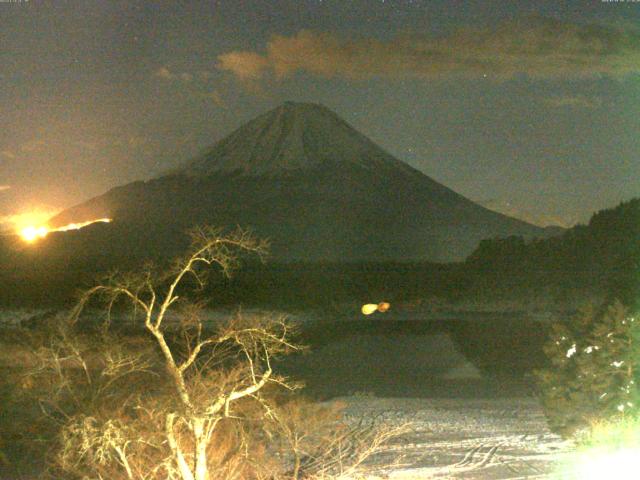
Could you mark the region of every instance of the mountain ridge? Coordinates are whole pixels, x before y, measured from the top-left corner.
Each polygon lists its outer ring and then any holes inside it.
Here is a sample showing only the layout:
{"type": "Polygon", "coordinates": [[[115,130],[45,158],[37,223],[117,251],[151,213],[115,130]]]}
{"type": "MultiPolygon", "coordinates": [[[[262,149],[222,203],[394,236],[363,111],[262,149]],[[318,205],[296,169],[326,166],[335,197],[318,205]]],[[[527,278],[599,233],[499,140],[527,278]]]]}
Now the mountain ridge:
{"type": "Polygon", "coordinates": [[[288,102],[244,124],[200,155],[169,174],[146,181],[120,186],[63,212],[51,220],[53,226],[103,217],[114,218],[113,227],[136,235],[138,243],[151,242],[155,250],[181,244],[178,238],[189,226],[205,223],[223,227],[238,225],[252,229],[256,235],[271,239],[276,259],[300,261],[425,260],[446,261],[461,260],[477,246],[480,240],[497,236],[521,235],[527,238],[548,236],[543,229],[489,210],[473,202],[391,155],[325,107],[314,104],[288,102]]]}

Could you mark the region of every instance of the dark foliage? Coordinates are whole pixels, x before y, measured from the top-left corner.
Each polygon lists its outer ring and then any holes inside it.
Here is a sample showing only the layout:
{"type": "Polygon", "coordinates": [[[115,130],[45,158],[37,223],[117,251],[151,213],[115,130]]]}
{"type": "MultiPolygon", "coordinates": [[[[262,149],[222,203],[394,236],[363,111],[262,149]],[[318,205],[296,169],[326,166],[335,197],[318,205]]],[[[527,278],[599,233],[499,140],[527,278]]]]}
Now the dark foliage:
{"type": "Polygon", "coordinates": [[[552,327],[552,332],[544,350],[550,366],[537,372],[543,407],[551,429],[568,437],[577,431],[590,428],[595,423],[621,415],[637,415],[640,409],[638,383],[640,379],[640,320],[636,318],[619,302],[615,302],[601,312],[592,307],[586,308],[569,321],[555,323],[552,327]]]}
{"type": "Polygon", "coordinates": [[[518,285],[522,288],[535,288],[540,285],[556,286],[558,295],[569,294],[576,289],[589,290],[603,294],[608,303],[617,298],[627,305],[637,308],[640,295],[640,199],[633,199],[614,208],[600,211],[593,215],[588,225],[579,225],[556,237],[525,242],[521,237],[513,237],[484,240],[468,258],[466,264],[470,273],[485,279],[485,285],[499,284],[503,286],[509,284],[518,285]]]}

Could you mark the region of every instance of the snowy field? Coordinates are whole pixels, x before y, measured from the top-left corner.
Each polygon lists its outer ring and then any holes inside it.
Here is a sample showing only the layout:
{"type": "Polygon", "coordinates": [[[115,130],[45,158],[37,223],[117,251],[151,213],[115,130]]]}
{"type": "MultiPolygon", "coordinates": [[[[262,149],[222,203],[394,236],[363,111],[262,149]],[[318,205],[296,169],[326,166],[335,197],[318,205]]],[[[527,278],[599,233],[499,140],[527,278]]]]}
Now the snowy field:
{"type": "Polygon", "coordinates": [[[573,445],[548,431],[543,415],[536,400],[532,398],[468,399],[437,398],[368,398],[364,396],[352,396],[338,399],[347,405],[345,415],[350,422],[371,422],[393,426],[412,423],[411,432],[393,441],[373,463],[375,474],[370,478],[388,478],[402,480],[435,478],[440,479],[512,480],[519,479],[569,479],[570,475],[562,472],[564,465],[572,459],[573,445]],[[385,464],[398,460],[401,464],[390,468],[375,470],[375,465],[385,464]]]}
{"type": "Polygon", "coordinates": [[[454,325],[455,319],[442,322],[408,321],[371,325],[358,324],[357,329],[338,321],[327,326],[333,333],[331,340],[312,343],[309,352],[286,365],[289,374],[306,382],[306,391],[326,399],[346,403],[345,415],[349,422],[384,424],[392,427],[411,423],[411,431],[395,440],[373,463],[375,474],[370,479],[387,478],[402,480],[448,479],[504,480],[509,479],[574,479],[565,467],[575,455],[573,444],[550,432],[539,404],[533,393],[533,382],[525,360],[533,358],[540,345],[532,330],[542,328],[541,324],[516,318],[508,323],[479,318],[477,322],[462,324],[468,334],[460,335],[460,324],[454,325]],[[477,342],[481,347],[473,349],[460,345],[460,341],[477,342]],[[375,467],[397,461],[401,464],[380,470],[375,467]],[[495,359],[495,363],[487,364],[487,359],[495,359]],[[477,355],[484,349],[489,354],[477,355]]]}

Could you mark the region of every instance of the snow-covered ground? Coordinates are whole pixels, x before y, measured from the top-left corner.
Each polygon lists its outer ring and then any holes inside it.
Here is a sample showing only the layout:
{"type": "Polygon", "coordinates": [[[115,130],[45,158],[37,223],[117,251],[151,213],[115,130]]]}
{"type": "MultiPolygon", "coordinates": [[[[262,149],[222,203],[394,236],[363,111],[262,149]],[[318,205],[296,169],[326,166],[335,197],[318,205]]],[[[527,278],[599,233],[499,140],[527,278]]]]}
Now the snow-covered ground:
{"type": "MultiPolygon", "coordinates": [[[[528,394],[527,381],[517,375],[506,379],[479,368],[467,357],[445,328],[428,329],[419,334],[396,330],[377,332],[343,329],[339,323],[322,325],[320,332],[333,331],[334,336],[311,346],[310,351],[286,364],[286,373],[307,383],[306,392],[346,404],[345,415],[349,422],[370,422],[396,426],[411,423],[411,430],[389,444],[383,452],[373,459],[371,478],[387,478],[400,480],[441,479],[509,480],[522,479],[573,479],[565,467],[575,453],[573,445],[550,432],[537,400],[528,394]],[[392,468],[375,468],[395,461],[401,462],[392,468]]],[[[37,321],[55,312],[25,310],[2,311],[0,322],[6,325],[37,321]]],[[[230,312],[211,312],[209,320],[216,321],[228,316],[230,312]]],[[[495,323],[478,315],[478,321],[490,328],[495,323]]],[[[307,315],[301,319],[309,322],[313,318],[307,315]]],[[[525,330],[536,324],[528,324],[521,327],[525,330]]],[[[487,343],[488,350],[497,347],[487,343]]]]}
{"type": "Polygon", "coordinates": [[[338,399],[346,404],[345,415],[350,422],[367,421],[394,426],[412,422],[411,432],[395,439],[373,463],[378,465],[399,460],[401,465],[376,471],[374,478],[388,478],[401,480],[438,479],[512,480],[519,479],[566,479],[571,477],[564,467],[571,459],[575,449],[572,444],[549,432],[537,401],[531,398],[464,399],[438,398],[379,398],[357,395],[338,399]]]}
{"type": "Polygon", "coordinates": [[[401,480],[440,479],[508,480],[523,479],[574,479],[567,466],[575,456],[574,445],[549,431],[542,409],[533,394],[532,380],[525,370],[516,368],[512,362],[520,357],[529,358],[538,347],[523,341],[529,329],[539,328],[540,324],[515,317],[512,321],[515,327],[478,316],[475,326],[462,340],[474,341],[481,337],[485,349],[501,354],[494,358],[506,364],[494,370],[491,365],[476,365],[447,327],[452,320],[426,328],[398,329],[399,323],[387,330],[367,327],[359,330],[344,329],[339,322],[325,327],[338,332],[330,341],[313,345],[308,353],[288,365],[290,375],[305,381],[309,392],[346,403],[345,415],[348,421],[382,423],[392,427],[411,423],[411,431],[394,440],[373,462],[375,477],[401,480]],[[499,341],[504,326],[515,341],[499,341]],[[389,464],[398,461],[400,465],[376,471],[374,467],[389,464]],[[512,352],[501,351],[511,347],[512,352]]]}

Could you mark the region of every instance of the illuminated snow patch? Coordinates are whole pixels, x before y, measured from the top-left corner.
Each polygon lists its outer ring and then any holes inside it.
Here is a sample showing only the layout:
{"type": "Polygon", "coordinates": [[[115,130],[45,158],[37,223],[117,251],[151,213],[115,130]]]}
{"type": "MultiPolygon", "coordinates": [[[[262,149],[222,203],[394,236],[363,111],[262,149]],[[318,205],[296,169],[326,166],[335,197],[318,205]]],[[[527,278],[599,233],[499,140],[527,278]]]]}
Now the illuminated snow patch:
{"type": "Polygon", "coordinates": [[[581,456],[572,469],[572,478],[583,480],[602,480],[607,479],[626,480],[637,479],[640,471],[640,450],[636,449],[624,449],[616,451],[590,452],[581,456]]]}

